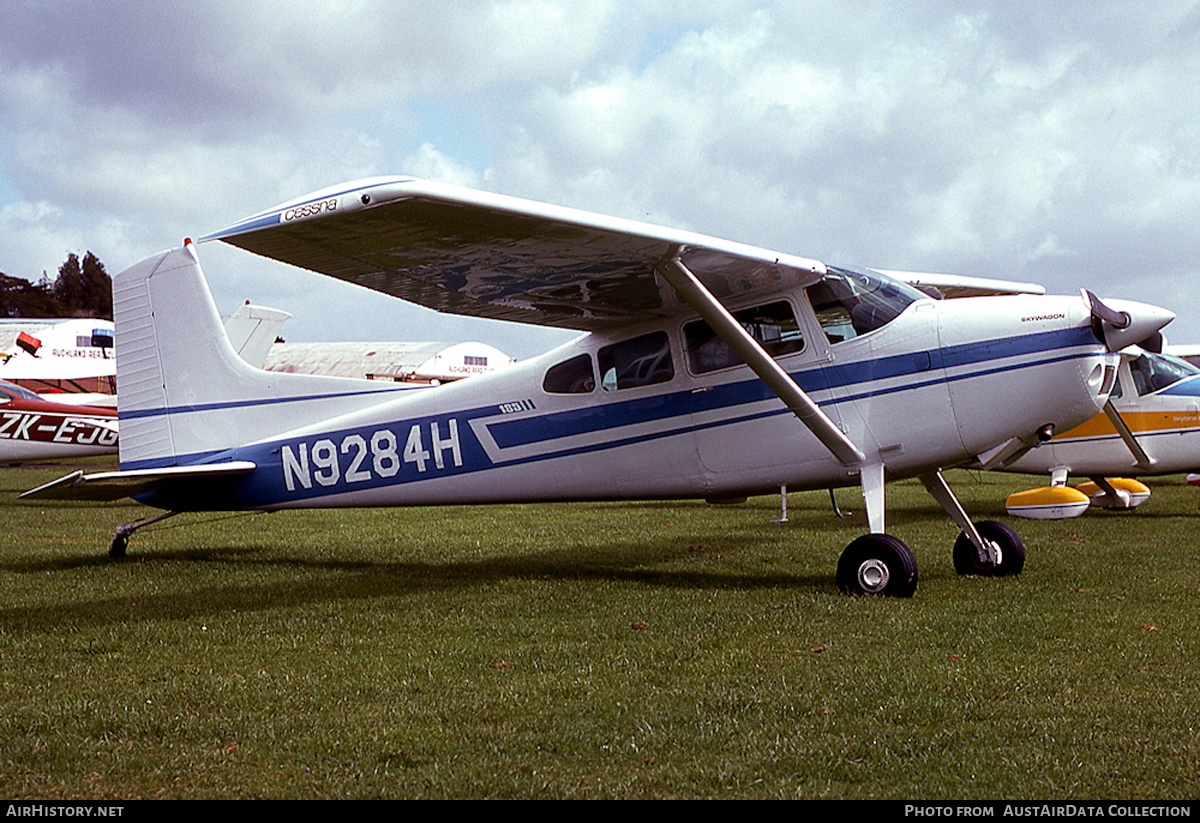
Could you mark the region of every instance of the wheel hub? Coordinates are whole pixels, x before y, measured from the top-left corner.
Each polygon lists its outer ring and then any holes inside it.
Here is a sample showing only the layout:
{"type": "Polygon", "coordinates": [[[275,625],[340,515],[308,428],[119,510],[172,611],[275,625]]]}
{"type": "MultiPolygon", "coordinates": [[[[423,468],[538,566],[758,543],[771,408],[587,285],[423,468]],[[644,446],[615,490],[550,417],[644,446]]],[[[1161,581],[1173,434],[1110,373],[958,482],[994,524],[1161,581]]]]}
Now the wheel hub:
{"type": "Polygon", "coordinates": [[[1003,560],[1002,551],[998,543],[994,541],[985,539],[985,543],[988,549],[986,557],[981,558],[984,568],[990,569],[999,567],[1003,560]]]}
{"type": "Polygon", "coordinates": [[[860,585],[865,592],[874,594],[883,591],[886,587],[890,578],[890,570],[884,562],[878,559],[870,559],[863,562],[859,567],[857,573],[857,578],[860,585]]]}

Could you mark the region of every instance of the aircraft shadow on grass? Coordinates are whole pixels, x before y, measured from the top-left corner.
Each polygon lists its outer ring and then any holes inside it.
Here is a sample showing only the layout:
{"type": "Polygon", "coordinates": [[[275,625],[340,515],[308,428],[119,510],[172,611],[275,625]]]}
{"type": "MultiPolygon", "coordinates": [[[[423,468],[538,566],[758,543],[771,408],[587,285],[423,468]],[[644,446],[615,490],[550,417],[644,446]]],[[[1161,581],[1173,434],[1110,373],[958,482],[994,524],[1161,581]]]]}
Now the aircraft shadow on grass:
{"type": "MultiPolygon", "coordinates": [[[[720,572],[696,568],[646,568],[650,565],[683,561],[692,556],[702,563],[707,556],[738,552],[740,543],[759,543],[720,537],[697,537],[682,547],[674,535],[649,548],[643,543],[582,549],[567,547],[547,552],[438,562],[303,560],[254,559],[262,550],[245,547],[163,550],[133,562],[156,566],[174,562],[210,562],[233,565],[287,568],[320,574],[311,579],[227,586],[208,586],[165,594],[113,596],[97,590],[96,598],[0,609],[0,630],[16,633],[49,632],[133,622],[194,619],[235,612],[245,613],[324,603],[415,596],[444,590],[465,590],[504,581],[611,581],[646,584],[657,587],[725,591],[784,588],[834,591],[827,575],[815,574],[720,572]],[[720,546],[720,550],[693,550],[691,546],[720,546]]],[[[102,558],[82,557],[8,565],[7,570],[23,573],[68,572],[85,568],[112,568],[102,558]]]]}

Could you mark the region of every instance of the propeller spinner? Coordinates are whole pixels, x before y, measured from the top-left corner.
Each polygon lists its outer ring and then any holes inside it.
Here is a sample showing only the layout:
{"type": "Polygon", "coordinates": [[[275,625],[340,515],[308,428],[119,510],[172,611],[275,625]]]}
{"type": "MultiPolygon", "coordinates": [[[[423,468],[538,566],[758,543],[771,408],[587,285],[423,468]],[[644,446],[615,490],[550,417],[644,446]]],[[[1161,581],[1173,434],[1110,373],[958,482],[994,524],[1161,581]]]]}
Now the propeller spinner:
{"type": "Polygon", "coordinates": [[[1102,300],[1090,291],[1083,289],[1081,293],[1092,315],[1094,328],[1098,337],[1104,342],[1109,351],[1116,352],[1132,345],[1138,345],[1150,351],[1160,352],[1163,344],[1163,337],[1160,330],[1177,316],[1171,311],[1147,304],[1125,300],[1102,300]]]}

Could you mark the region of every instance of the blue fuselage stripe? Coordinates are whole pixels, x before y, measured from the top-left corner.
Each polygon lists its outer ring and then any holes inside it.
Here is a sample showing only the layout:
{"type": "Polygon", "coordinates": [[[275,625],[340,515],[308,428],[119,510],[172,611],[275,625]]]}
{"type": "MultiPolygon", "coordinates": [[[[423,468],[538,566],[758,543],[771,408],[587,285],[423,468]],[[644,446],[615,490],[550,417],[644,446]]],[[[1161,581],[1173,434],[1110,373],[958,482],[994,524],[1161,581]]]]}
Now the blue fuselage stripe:
{"type": "Polygon", "coordinates": [[[414,387],[388,386],[382,388],[350,392],[341,392],[288,397],[206,403],[137,410],[119,410],[119,419],[124,420],[156,418],[166,415],[231,410],[301,402],[316,401],[376,394],[383,395],[409,390],[413,390],[424,387],[414,387]]]}
{"type": "MultiPolygon", "coordinates": [[[[925,352],[909,353],[850,364],[820,366],[791,375],[803,391],[811,395],[823,392],[859,389],[855,393],[832,397],[822,405],[836,405],[942,383],[958,381],[1090,355],[1091,349],[1082,355],[1071,350],[1079,345],[1096,344],[1089,330],[1073,329],[925,352]],[[943,374],[942,367],[959,369],[1005,359],[1047,353],[1051,355],[1035,361],[1025,360],[949,375],[943,374]],[[916,383],[907,381],[890,387],[871,387],[883,381],[929,374],[928,378],[916,383]]],[[[488,428],[498,447],[505,448],[593,433],[635,423],[653,422],[776,399],[775,395],[760,381],[756,379],[714,386],[698,395],[691,390],[490,424],[488,428]]]]}
{"type": "MultiPolygon", "coordinates": [[[[710,391],[695,393],[689,390],[536,416],[486,423],[488,431],[501,450],[540,443],[549,446],[562,438],[611,432],[632,425],[673,420],[673,424],[657,430],[608,440],[568,445],[502,462],[509,466],[592,452],[791,413],[785,408],[772,408],[699,423],[692,414],[736,408],[777,398],[760,380],[753,379],[713,386],[710,391]]],[[[828,406],[879,396],[1094,355],[1096,344],[1088,329],[1084,328],[1036,334],[930,352],[927,361],[919,352],[836,366],[819,366],[793,374],[801,388],[810,393],[855,390],[822,402],[828,406]],[[924,375],[929,379],[901,381],[890,386],[877,385],[880,381],[924,375]],[[941,363],[958,370],[953,375],[940,372],[941,363]]],[[[189,464],[246,458],[266,467],[278,461],[278,448],[291,440],[275,440],[253,447],[176,457],[169,462],[189,464]]],[[[459,426],[463,450],[471,454],[461,467],[445,472],[455,474],[484,470],[495,466],[467,433],[470,426],[459,426]]],[[[498,414],[495,404],[396,422],[402,426],[456,417],[461,423],[498,414]]],[[[146,410],[136,416],[147,417],[181,411],[224,410],[291,400],[218,403],[172,409],[146,410]]],[[[159,467],[167,462],[161,459],[123,465],[124,469],[159,467]]],[[[388,485],[425,479],[426,475],[392,478],[388,485]]],[[[315,487],[309,492],[287,495],[288,499],[317,496],[324,492],[315,487]]],[[[327,433],[331,437],[354,432],[327,433]]]]}

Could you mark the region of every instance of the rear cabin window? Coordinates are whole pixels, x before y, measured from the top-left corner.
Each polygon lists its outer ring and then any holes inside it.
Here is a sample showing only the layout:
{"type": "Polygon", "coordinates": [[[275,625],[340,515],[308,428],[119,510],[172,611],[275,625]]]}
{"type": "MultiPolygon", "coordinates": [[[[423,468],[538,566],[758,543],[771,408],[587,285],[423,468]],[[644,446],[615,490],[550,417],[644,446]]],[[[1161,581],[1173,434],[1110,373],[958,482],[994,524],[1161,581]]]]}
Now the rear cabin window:
{"type": "MultiPolygon", "coordinates": [[[[733,316],[769,355],[776,358],[804,350],[804,340],[791,305],[785,301],[778,301],[762,306],[733,312],[733,316]]],[[[703,321],[699,320],[684,325],[684,333],[689,369],[695,374],[701,374],[743,364],[741,357],[703,321]]]]}
{"type": "Polygon", "coordinates": [[[654,332],[601,348],[598,353],[598,363],[601,375],[601,388],[606,391],[619,390],[657,384],[670,381],[674,375],[672,359],[668,337],[665,332],[654,332]]]}
{"type": "Polygon", "coordinates": [[[547,393],[570,394],[586,394],[594,390],[596,383],[590,355],[582,354],[557,364],[548,370],[543,381],[543,388],[547,393]]]}

